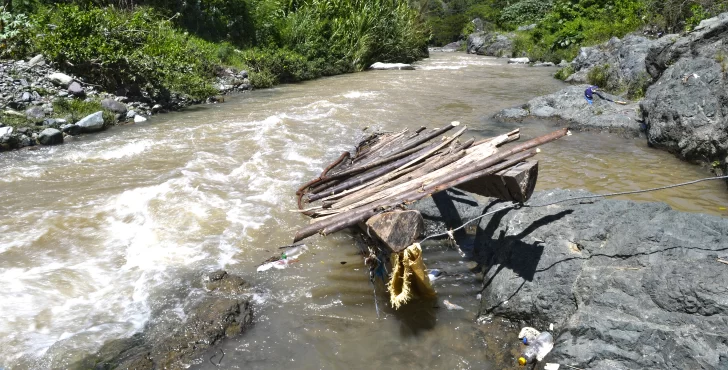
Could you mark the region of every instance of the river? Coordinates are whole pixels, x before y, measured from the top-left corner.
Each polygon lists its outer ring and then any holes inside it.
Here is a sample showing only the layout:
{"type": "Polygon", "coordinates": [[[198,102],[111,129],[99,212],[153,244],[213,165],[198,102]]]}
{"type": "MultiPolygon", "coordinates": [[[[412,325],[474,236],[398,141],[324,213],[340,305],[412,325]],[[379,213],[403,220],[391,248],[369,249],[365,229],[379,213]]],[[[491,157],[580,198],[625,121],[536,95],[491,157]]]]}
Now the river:
{"type": "MultiPolygon", "coordinates": [[[[416,71],[374,71],[332,77],[229,97],[224,104],[198,106],[182,112],[157,116],[145,123],[116,127],[99,134],[82,136],[63,145],[0,154],[0,369],[61,369],[98,348],[106,340],[129,336],[150,321],[177,320],[185,302],[199,295],[198,280],[202,273],[222,268],[245,277],[256,287],[254,327],[240,337],[223,343],[222,369],[295,368],[299,369],[440,368],[494,368],[505,342],[515,339],[514,328],[498,322],[477,322],[479,281],[466,270],[455,251],[438,245],[425,250],[428,267],[449,268],[453,277],[435,283],[439,296],[465,308],[453,311],[440,307],[411,308],[403,315],[385,307],[379,295],[379,318],[368,276],[347,232],[306,240],[309,250],[291,269],[255,273],[255,267],[291,241],[295,231],[308,221],[295,212],[294,190],[370,131],[440,126],[456,119],[471,128],[470,136],[483,137],[522,127],[523,140],[559,127],[551,122],[531,121],[516,125],[495,124],[489,117],[496,111],[560,89],[564,84],[550,77],[556,69],[506,65],[505,60],[457,53],[437,53],[417,64],[416,71]]],[[[646,146],[644,139],[577,131],[573,135],[542,147],[538,189],[581,188],[596,192],[625,191],[670,184],[709,176],[704,170],[646,146]]],[[[727,215],[728,193],[721,182],[704,182],[690,186],[624,198],[641,201],[663,201],[682,211],[727,215]]],[[[218,368],[204,357],[191,367],[202,369],[218,368]]]]}

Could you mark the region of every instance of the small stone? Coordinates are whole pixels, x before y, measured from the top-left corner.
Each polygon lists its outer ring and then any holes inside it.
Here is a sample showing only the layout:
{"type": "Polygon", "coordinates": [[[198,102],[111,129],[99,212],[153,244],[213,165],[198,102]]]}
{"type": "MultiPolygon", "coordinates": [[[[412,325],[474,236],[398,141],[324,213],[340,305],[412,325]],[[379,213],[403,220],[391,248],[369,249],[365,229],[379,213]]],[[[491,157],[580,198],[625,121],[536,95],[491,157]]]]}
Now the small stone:
{"type": "Polygon", "coordinates": [[[63,143],[63,136],[62,132],[56,129],[52,128],[47,128],[41,132],[38,139],[41,144],[46,145],[55,145],[63,143]]]}
{"type": "Polygon", "coordinates": [[[147,120],[144,116],[139,115],[135,115],[134,118],[134,122],[139,123],[139,122],[143,122],[147,120]]]}
{"type": "Polygon", "coordinates": [[[102,110],[92,114],[85,117],[76,123],[77,125],[81,127],[82,132],[93,132],[102,130],[104,127],[103,114],[102,110]]]}
{"type": "Polygon", "coordinates": [[[34,99],[32,99],[32,94],[28,92],[24,92],[19,100],[21,102],[30,102],[34,99]]]}
{"type": "Polygon", "coordinates": [[[59,93],[58,91],[58,96],[61,97],[65,97],[69,95],[70,94],[66,91],[60,91],[59,93]]]}
{"type": "Polygon", "coordinates": [[[31,120],[35,122],[43,120],[45,116],[45,112],[43,108],[41,107],[35,106],[26,110],[25,113],[26,117],[31,120]]]}
{"type": "Polygon", "coordinates": [[[65,124],[61,126],[61,131],[70,135],[73,136],[79,135],[81,133],[81,129],[82,128],[77,125],[73,124],[65,124]]]}
{"type": "Polygon", "coordinates": [[[0,136],[8,135],[12,133],[13,131],[13,127],[1,127],[0,130],[0,136]]]}
{"type": "Polygon", "coordinates": [[[21,135],[19,141],[19,146],[21,147],[25,147],[34,145],[34,140],[33,140],[29,137],[25,135],[21,135]]]}
{"type": "Polygon", "coordinates": [[[17,129],[17,132],[21,134],[26,135],[33,131],[28,127],[22,127],[17,129]]]}
{"type": "Polygon", "coordinates": [[[240,77],[246,79],[248,78],[248,72],[245,70],[244,70],[239,73],[239,75],[240,77]]]}
{"type": "Polygon", "coordinates": [[[162,108],[163,107],[159,104],[155,104],[152,108],[152,112],[156,113],[160,111],[162,108]]]}
{"type": "Polygon", "coordinates": [[[133,110],[131,110],[127,112],[126,117],[128,119],[132,119],[136,116],[136,112],[133,110]]]}
{"type": "Polygon", "coordinates": [[[115,113],[121,114],[125,114],[127,113],[127,109],[126,105],[122,103],[112,99],[104,99],[100,102],[102,107],[115,113]]]}
{"type": "Polygon", "coordinates": [[[68,93],[73,96],[75,97],[79,97],[80,98],[85,96],[86,94],[83,88],[79,83],[74,81],[69,85],[68,89],[68,93]]]}
{"type": "Polygon", "coordinates": [[[42,54],[39,54],[29,60],[28,65],[29,67],[33,67],[37,65],[41,65],[45,64],[45,60],[42,54]]]}
{"type": "Polygon", "coordinates": [[[30,86],[29,85],[29,84],[27,80],[25,79],[20,79],[19,82],[20,85],[24,87],[30,86]]]}

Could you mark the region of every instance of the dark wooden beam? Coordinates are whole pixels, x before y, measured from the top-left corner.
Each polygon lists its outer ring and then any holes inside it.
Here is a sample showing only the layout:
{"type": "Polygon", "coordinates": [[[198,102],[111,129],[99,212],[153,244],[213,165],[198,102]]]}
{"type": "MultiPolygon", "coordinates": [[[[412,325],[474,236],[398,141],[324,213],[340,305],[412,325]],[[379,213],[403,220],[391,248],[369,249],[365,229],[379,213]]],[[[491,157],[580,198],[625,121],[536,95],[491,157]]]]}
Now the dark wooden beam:
{"type": "Polygon", "coordinates": [[[528,160],[510,168],[491,175],[480,177],[458,185],[457,188],[469,192],[488,197],[492,197],[508,201],[525,202],[531,197],[535,187],[538,175],[538,160],[528,160]]]}

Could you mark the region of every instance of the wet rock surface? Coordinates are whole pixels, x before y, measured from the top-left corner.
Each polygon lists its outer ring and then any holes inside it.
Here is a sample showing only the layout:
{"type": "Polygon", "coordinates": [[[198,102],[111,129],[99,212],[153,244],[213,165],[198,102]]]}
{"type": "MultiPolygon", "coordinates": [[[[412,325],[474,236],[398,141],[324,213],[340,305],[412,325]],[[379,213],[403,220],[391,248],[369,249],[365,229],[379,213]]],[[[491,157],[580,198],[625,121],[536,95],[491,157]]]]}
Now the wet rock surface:
{"type": "MultiPolygon", "coordinates": [[[[689,368],[728,369],[728,266],[716,260],[728,256],[728,220],[719,217],[678,212],[661,203],[638,203],[630,201],[591,199],[565,202],[544,207],[503,211],[483,218],[479,224],[455,234],[457,242],[469,258],[480,263],[484,277],[480,315],[484,318],[499,317],[539,328],[554,324],[555,348],[544,361],[565,364],[585,369],[689,368]]],[[[479,204],[466,193],[451,189],[448,196],[436,196],[414,205],[423,213],[429,233],[456,227],[471,218],[507,205],[501,202],[479,204]]],[[[529,204],[545,204],[572,197],[591,195],[584,191],[554,190],[535,193],[529,204]]]]}
{"type": "MultiPolygon", "coordinates": [[[[524,118],[533,117],[549,119],[568,124],[573,128],[588,129],[596,129],[633,134],[638,134],[642,129],[641,118],[638,114],[636,102],[623,105],[608,101],[595,96],[590,106],[584,97],[584,92],[588,85],[569,86],[555,93],[535,98],[520,107],[508,108],[497,113],[494,117],[497,121],[514,122],[521,122],[524,118]]],[[[604,96],[613,100],[618,100],[622,98],[610,94],[599,92],[604,96]]]]}
{"type": "Polygon", "coordinates": [[[198,300],[184,309],[183,322],[158,325],[148,324],[144,331],[131,337],[108,342],[96,353],[73,365],[72,369],[94,369],[98,370],[125,369],[149,370],[154,369],[182,369],[187,368],[204,353],[224,339],[240,335],[252,324],[253,312],[249,291],[250,286],[243,278],[223,271],[216,271],[203,276],[202,283],[207,293],[198,300]]]}

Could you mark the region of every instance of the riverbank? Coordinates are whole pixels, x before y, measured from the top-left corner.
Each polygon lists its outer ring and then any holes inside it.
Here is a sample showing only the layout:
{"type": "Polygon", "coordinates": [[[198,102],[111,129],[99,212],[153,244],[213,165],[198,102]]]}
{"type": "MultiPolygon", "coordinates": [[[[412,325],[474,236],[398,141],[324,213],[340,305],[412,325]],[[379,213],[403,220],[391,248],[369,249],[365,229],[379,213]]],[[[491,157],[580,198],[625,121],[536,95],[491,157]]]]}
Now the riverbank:
{"type": "Polygon", "coordinates": [[[670,152],[685,160],[704,164],[719,175],[728,173],[728,110],[726,90],[728,78],[728,49],[724,43],[728,36],[728,12],[717,17],[704,20],[691,32],[683,35],[666,35],[655,40],[633,35],[621,39],[615,38],[599,46],[581,48],[579,54],[560,74],[566,82],[578,84],[555,93],[533,99],[521,106],[503,110],[494,116],[501,121],[519,121],[526,117],[550,118],[566,122],[577,128],[591,128],[624,131],[634,134],[643,133],[650,145],[670,152]],[[594,104],[587,104],[582,92],[591,84],[614,94],[605,94],[611,101],[594,96],[594,104]],[[620,105],[613,101],[625,100],[628,104],[620,105]]]}
{"type": "Polygon", "coordinates": [[[115,95],[105,91],[92,81],[64,73],[47,62],[40,54],[27,61],[21,60],[0,60],[0,132],[0,151],[34,147],[38,145],[57,145],[79,135],[102,131],[111,126],[145,122],[151,115],[173,111],[178,111],[195,104],[223,102],[223,96],[252,90],[247,71],[228,69],[218,77],[215,86],[219,93],[204,100],[195,99],[185,94],[172,94],[166,99],[157,101],[148,96],[131,96],[115,95]]]}

